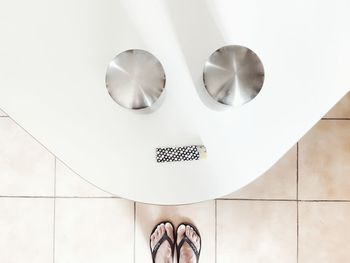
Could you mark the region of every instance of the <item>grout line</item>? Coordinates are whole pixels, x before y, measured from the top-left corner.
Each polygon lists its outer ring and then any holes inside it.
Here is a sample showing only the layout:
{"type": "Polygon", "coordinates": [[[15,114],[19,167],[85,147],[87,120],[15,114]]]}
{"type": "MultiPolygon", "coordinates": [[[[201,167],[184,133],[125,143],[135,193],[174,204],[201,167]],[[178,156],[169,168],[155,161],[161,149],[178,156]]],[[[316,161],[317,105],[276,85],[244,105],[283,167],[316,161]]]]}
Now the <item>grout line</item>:
{"type": "Polygon", "coordinates": [[[9,116],[0,116],[0,118],[9,118],[9,116]]]}
{"type": "Polygon", "coordinates": [[[296,199],[299,200],[299,141],[297,144],[297,154],[296,169],[297,167],[296,174],[296,184],[297,182],[296,191],[296,199]]]}
{"type": "Polygon", "coordinates": [[[36,199],[34,198],[40,199],[38,198],[51,199],[49,198],[56,199],[123,199],[120,197],[115,196],[107,197],[88,197],[70,196],[34,196],[21,196],[3,195],[5,196],[0,196],[0,198],[31,198],[36,199]]]}
{"type": "Polygon", "coordinates": [[[297,234],[297,263],[299,262],[299,201],[297,201],[297,230],[296,228],[297,234]]]}
{"type": "Polygon", "coordinates": [[[324,121],[333,120],[346,120],[344,121],[350,120],[350,118],[323,118],[320,120],[326,120],[324,121]]]}
{"type": "Polygon", "coordinates": [[[217,246],[218,248],[217,243],[217,200],[215,200],[215,263],[217,263],[217,246]]]}
{"type": "Polygon", "coordinates": [[[55,263],[55,242],[56,236],[55,238],[56,230],[55,232],[56,228],[56,169],[57,159],[55,156],[54,167],[54,200],[53,198],[54,202],[53,219],[53,263],[55,263]]]}
{"type": "Polygon", "coordinates": [[[326,200],[322,199],[318,200],[310,200],[312,199],[308,200],[304,199],[303,200],[299,200],[299,202],[328,202],[332,203],[330,202],[339,203],[349,203],[350,201],[350,200],[326,200]]]}
{"type": "Polygon", "coordinates": [[[54,196],[15,196],[3,195],[5,196],[0,196],[0,198],[23,198],[23,199],[27,198],[40,199],[40,198],[47,199],[54,199],[54,196]]]}
{"type": "Polygon", "coordinates": [[[224,201],[268,201],[266,202],[273,201],[293,202],[328,202],[333,203],[331,202],[340,203],[350,203],[350,200],[348,199],[339,200],[321,199],[318,200],[314,199],[301,199],[297,200],[293,199],[235,199],[223,198],[219,198],[215,200],[224,201]]]}
{"type": "Polygon", "coordinates": [[[99,196],[94,197],[92,196],[85,196],[87,197],[81,196],[82,197],[78,196],[56,196],[57,199],[76,199],[74,198],[79,199],[123,199],[123,198],[116,196],[105,196],[107,197],[99,196]]]}
{"type": "Polygon", "coordinates": [[[224,201],[277,201],[294,202],[298,200],[295,199],[264,199],[250,198],[252,199],[246,198],[218,198],[215,200],[224,201]]]}
{"type": "MultiPolygon", "coordinates": [[[[263,201],[270,202],[268,201],[274,202],[272,201],[293,202],[297,202],[295,201],[302,202],[332,202],[349,203],[350,199],[337,200],[323,199],[316,200],[314,199],[298,199],[300,200],[292,199],[240,199],[236,198],[232,199],[228,198],[219,198],[215,200],[222,201],[263,201]]],[[[62,199],[124,199],[120,197],[71,197],[65,196],[67,197],[57,196],[58,197],[50,196],[0,196],[0,200],[2,198],[14,198],[12,199],[18,198],[27,199],[25,198],[32,199],[62,199]]]]}
{"type": "Polygon", "coordinates": [[[134,202],[134,209],[133,207],[134,211],[134,231],[133,246],[133,262],[135,263],[136,261],[136,243],[135,245],[136,241],[136,202],[134,202]]]}
{"type": "Polygon", "coordinates": [[[297,144],[297,164],[296,162],[297,168],[296,177],[297,185],[296,189],[297,207],[297,216],[296,221],[297,227],[296,232],[297,230],[297,241],[296,239],[297,245],[297,263],[299,262],[299,141],[297,144]]]}
{"type": "Polygon", "coordinates": [[[215,200],[224,201],[275,201],[294,202],[328,202],[332,203],[333,202],[346,203],[350,203],[350,200],[348,199],[339,200],[321,199],[317,200],[315,199],[301,199],[297,200],[293,199],[232,199],[220,198],[215,200]]]}

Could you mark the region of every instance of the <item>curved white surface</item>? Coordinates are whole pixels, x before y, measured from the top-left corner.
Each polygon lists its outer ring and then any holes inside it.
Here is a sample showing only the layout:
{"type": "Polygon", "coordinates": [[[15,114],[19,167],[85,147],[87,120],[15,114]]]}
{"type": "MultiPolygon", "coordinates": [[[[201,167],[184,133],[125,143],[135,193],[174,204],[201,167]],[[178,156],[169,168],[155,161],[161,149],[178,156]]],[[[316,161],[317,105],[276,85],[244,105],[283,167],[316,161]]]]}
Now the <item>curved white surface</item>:
{"type": "Polygon", "coordinates": [[[152,1],[42,0],[15,0],[0,2],[0,107],[56,155],[83,177],[105,190],[120,196],[142,202],[161,204],[189,203],[223,196],[243,186],[263,173],[284,153],[350,89],[350,2],[346,0],[322,1],[317,0],[275,1],[242,0],[192,1],[157,0],[152,1]],[[257,53],[264,65],[266,75],[263,90],[252,102],[240,108],[223,111],[215,111],[202,102],[197,90],[202,88],[202,69],[205,61],[214,50],[228,44],[244,45],[257,53]],[[106,68],[110,60],[118,53],[131,48],[144,49],[154,54],[163,64],[167,76],[166,93],[160,109],[150,114],[137,114],[124,110],[109,97],[104,81],[106,68]],[[155,163],[155,147],[204,144],[208,150],[208,158],[203,161],[162,164],[155,163]]]}

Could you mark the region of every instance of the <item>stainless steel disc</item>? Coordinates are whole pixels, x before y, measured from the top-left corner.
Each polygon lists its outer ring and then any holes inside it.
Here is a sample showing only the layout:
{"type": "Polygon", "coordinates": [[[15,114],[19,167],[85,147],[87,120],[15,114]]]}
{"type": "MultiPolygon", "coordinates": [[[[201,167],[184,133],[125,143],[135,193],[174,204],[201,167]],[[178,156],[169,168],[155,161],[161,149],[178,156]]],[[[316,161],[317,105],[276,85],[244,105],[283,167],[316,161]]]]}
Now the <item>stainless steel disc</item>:
{"type": "Polygon", "coordinates": [[[165,86],[165,75],[163,67],[156,57],[147,51],[136,49],[132,49],[123,52],[119,54],[109,63],[106,75],[106,86],[110,95],[117,103],[125,108],[135,110],[143,109],[151,107],[160,98],[165,86]]]}
{"type": "Polygon", "coordinates": [[[258,56],[251,50],[245,47],[236,45],[231,45],[229,46],[225,46],[215,51],[209,58],[205,64],[204,68],[203,79],[205,87],[211,97],[219,103],[231,106],[240,106],[252,100],[260,91],[264,82],[264,70],[263,65],[258,56]]]}

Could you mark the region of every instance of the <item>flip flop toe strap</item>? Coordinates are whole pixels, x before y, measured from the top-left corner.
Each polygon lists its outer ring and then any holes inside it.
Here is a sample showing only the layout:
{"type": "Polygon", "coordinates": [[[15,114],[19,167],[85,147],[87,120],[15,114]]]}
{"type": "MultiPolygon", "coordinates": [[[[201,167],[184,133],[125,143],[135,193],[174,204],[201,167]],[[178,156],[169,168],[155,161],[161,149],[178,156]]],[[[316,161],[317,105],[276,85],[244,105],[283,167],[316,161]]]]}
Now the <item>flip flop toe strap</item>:
{"type": "Polygon", "coordinates": [[[177,249],[178,261],[179,259],[180,251],[185,242],[189,244],[189,245],[193,251],[195,255],[197,260],[196,261],[198,262],[200,254],[200,250],[199,252],[197,248],[194,244],[186,235],[180,242],[178,246],[177,245],[177,249]]]}
{"type": "Polygon", "coordinates": [[[167,234],[168,233],[164,233],[164,235],[162,237],[157,243],[154,247],[152,251],[152,258],[154,263],[155,261],[156,255],[158,250],[162,244],[167,240],[170,245],[172,252],[173,252],[174,245],[173,242],[167,234]]]}

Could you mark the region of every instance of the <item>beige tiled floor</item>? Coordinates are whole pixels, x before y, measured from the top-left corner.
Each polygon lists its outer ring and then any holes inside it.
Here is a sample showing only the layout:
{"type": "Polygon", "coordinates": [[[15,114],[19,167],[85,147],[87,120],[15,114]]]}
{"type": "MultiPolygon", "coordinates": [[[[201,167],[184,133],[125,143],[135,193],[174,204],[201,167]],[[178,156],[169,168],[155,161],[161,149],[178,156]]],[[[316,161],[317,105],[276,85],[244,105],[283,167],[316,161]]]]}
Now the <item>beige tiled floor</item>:
{"type": "Polygon", "coordinates": [[[0,195],[5,196],[54,196],[54,169],[55,157],[52,155],[21,128],[14,123],[9,117],[0,117],[0,124],[0,195]]]}
{"type": "Polygon", "coordinates": [[[224,198],[232,199],[292,199],[296,200],[297,190],[297,146],[294,146],[270,169],[260,177],[248,185],[229,195],[224,198]]]}
{"type": "Polygon", "coordinates": [[[321,120],[311,131],[302,138],[299,144],[299,199],[319,199],[332,200],[336,199],[350,200],[350,121],[344,120],[321,120]]]}
{"type": "Polygon", "coordinates": [[[217,205],[217,262],[223,263],[240,262],[279,263],[279,262],[290,263],[296,262],[297,256],[297,202],[275,201],[238,201],[218,200],[217,205]]]}
{"type": "Polygon", "coordinates": [[[346,119],[350,118],[350,92],[348,92],[340,101],[337,105],[330,110],[326,115],[325,118],[346,118],[346,119]]]}
{"type": "Polygon", "coordinates": [[[301,202],[299,205],[299,263],[341,263],[350,262],[350,202],[301,202]]]}
{"type": "Polygon", "coordinates": [[[114,198],[101,198],[97,199],[89,198],[56,198],[55,215],[55,263],[78,262],[91,263],[96,262],[113,263],[118,262],[129,263],[133,263],[134,244],[134,206],[133,202],[114,198]]]}
{"type": "Polygon", "coordinates": [[[147,205],[124,200],[113,196],[97,188],[80,177],[49,153],[29,135],[20,128],[8,117],[0,117],[0,262],[9,263],[24,262],[28,263],[131,262],[151,262],[148,244],[148,237],[155,223],[168,218],[176,225],[183,221],[190,221],[197,225],[203,238],[203,248],[200,263],[210,262],[223,263],[229,262],[250,263],[279,262],[294,263],[336,263],[350,262],[350,109],[350,93],[332,111],[309,132],[268,171],[258,179],[247,186],[221,199],[193,205],[168,207],[147,205]]]}
{"type": "Polygon", "coordinates": [[[54,199],[37,198],[15,198],[0,198],[0,262],[7,263],[12,263],[27,262],[25,263],[49,262],[53,261],[53,243],[54,199]]]}

